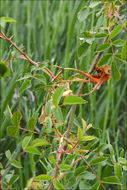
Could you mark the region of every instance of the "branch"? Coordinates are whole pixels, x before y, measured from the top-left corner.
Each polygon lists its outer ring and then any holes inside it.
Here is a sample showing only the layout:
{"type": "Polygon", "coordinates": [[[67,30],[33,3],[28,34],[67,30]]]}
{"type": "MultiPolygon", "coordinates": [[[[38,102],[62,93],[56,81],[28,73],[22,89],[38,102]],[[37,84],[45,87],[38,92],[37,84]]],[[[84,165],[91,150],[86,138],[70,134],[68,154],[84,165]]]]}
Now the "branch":
{"type": "Polygon", "coordinates": [[[34,64],[37,68],[38,64],[39,63],[32,61],[34,60],[32,60],[21,50],[20,49],[20,48],[15,45],[17,44],[15,44],[11,41],[12,37],[8,38],[4,33],[0,31],[0,36],[3,40],[4,39],[10,43],[12,47],[13,46],[18,52],[20,52],[28,62],[34,64]]]}

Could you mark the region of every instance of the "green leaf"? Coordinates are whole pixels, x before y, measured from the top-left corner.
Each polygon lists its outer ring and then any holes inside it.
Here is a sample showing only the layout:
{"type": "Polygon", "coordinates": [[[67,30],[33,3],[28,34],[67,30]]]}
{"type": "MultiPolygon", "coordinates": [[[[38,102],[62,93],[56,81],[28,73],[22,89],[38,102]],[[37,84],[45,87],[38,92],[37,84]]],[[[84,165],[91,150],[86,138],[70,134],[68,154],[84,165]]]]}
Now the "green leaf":
{"type": "Polygon", "coordinates": [[[51,163],[55,165],[56,163],[56,159],[55,161],[54,157],[50,157],[49,155],[48,159],[51,163]]]}
{"type": "Polygon", "coordinates": [[[17,168],[22,168],[21,163],[20,162],[16,160],[12,160],[11,162],[11,166],[12,165],[17,168]]]}
{"type": "Polygon", "coordinates": [[[97,177],[91,172],[85,171],[82,175],[81,173],[81,178],[85,179],[85,180],[89,179],[87,180],[93,180],[97,177]]]}
{"type": "Polygon", "coordinates": [[[121,184],[119,178],[115,176],[108,176],[110,177],[106,177],[102,179],[102,183],[111,184],[121,184]]]}
{"type": "Polygon", "coordinates": [[[119,163],[122,164],[126,165],[127,167],[127,160],[125,158],[119,157],[118,160],[119,163]]]}
{"type": "Polygon", "coordinates": [[[89,43],[85,42],[81,44],[78,48],[78,56],[81,57],[81,56],[86,54],[88,49],[90,45],[89,43]]]}
{"type": "Polygon", "coordinates": [[[66,105],[80,104],[83,104],[87,102],[87,101],[77,96],[68,96],[64,98],[64,100],[63,104],[66,105]]]}
{"type": "Polygon", "coordinates": [[[16,127],[19,127],[20,123],[20,121],[22,117],[21,113],[18,111],[16,111],[13,115],[11,119],[11,123],[16,127]]]}
{"type": "Polygon", "coordinates": [[[58,190],[66,190],[60,182],[56,179],[54,179],[53,182],[54,187],[58,190]]]}
{"type": "Polygon", "coordinates": [[[109,59],[112,57],[112,53],[108,53],[103,55],[102,56],[98,64],[100,66],[107,64],[109,59]]]}
{"type": "Polygon", "coordinates": [[[104,161],[107,160],[107,157],[101,157],[103,156],[99,157],[98,157],[94,159],[90,162],[90,165],[94,165],[104,161]]]}
{"type": "Polygon", "coordinates": [[[82,140],[83,132],[81,128],[79,127],[78,126],[78,131],[77,138],[79,141],[82,140]]]}
{"type": "Polygon", "coordinates": [[[25,149],[29,144],[32,138],[32,136],[25,136],[22,141],[22,148],[25,149]]]}
{"type": "Polygon", "coordinates": [[[103,38],[107,36],[109,34],[105,33],[97,33],[96,35],[95,33],[95,38],[103,38]]]}
{"type": "Polygon", "coordinates": [[[124,42],[124,40],[119,39],[114,41],[113,40],[112,45],[113,45],[117,47],[123,46],[124,42]]]}
{"type": "Polygon", "coordinates": [[[89,11],[87,7],[83,7],[78,13],[77,17],[81,23],[83,21],[88,17],[89,11]]]}
{"type": "Polygon", "coordinates": [[[120,33],[121,29],[122,29],[122,25],[117,25],[111,32],[109,37],[109,41],[110,40],[120,33]]]}
{"type": "Polygon", "coordinates": [[[28,73],[24,75],[25,76],[21,78],[16,81],[21,81],[32,77],[32,75],[28,73]]]}
{"type": "Polygon", "coordinates": [[[23,93],[24,91],[25,90],[31,87],[31,81],[27,79],[22,83],[22,84],[20,88],[19,89],[19,94],[23,93]]]}
{"type": "Polygon", "coordinates": [[[4,29],[6,23],[9,22],[17,22],[15,20],[9,17],[0,17],[0,27],[1,25],[4,29]]]}
{"type": "Polygon", "coordinates": [[[46,122],[45,120],[46,125],[46,129],[49,130],[51,130],[52,126],[52,121],[50,117],[46,117],[46,122]]]}
{"type": "Polygon", "coordinates": [[[103,43],[105,44],[101,44],[97,47],[96,51],[102,51],[110,47],[110,43],[103,43]]]}
{"type": "Polygon", "coordinates": [[[90,141],[96,138],[95,136],[83,136],[82,139],[82,141],[90,141]]]}
{"type": "Polygon", "coordinates": [[[6,156],[9,161],[10,159],[11,161],[12,157],[10,150],[7,150],[5,153],[6,156]]]}
{"type": "Polygon", "coordinates": [[[123,170],[127,171],[127,166],[122,166],[123,170]]]}
{"type": "Polygon", "coordinates": [[[61,87],[57,89],[53,95],[53,99],[52,103],[56,106],[58,105],[64,91],[64,87],[61,87]]]}
{"type": "Polygon", "coordinates": [[[36,122],[35,118],[31,117],[33,118],[29,118],[31,119],[27,122],[27,126],[28,130],[33,131],[35,127],[36,122]]]}
{"type": "Polygon", "coordinates": [[[35,74],[34,77],[35,79],[41,82],[41,84],[47,85],[46,84],[46,79],[44,75],[40,74],[35,74]]]}
{"type": "Polygon", "coordinates": [[[34,154],[40,155],[41,153],[35,148],[31,146],[27,146],[24,150],[26,152],[28,152],[34,154]]]}
{"type": "Polygon", "coordinates": [[[114,156],[114,150],[112,145],[110,144],[108,144],[110,152],[111,155],[114,156]]]}
{"type": "Polygon", "coordinates": [[[120,80],[121,75],[116,65],[116,63],[117,62],[113,61],[111,67],[111,76],[114,84],[116,84],[118,80],[120,80]]]}
{"type": "Polygon", "coordinates": [[[86,171],[87,167],[86,166],[83,166],[76,168],[74,174],[74,176],[78,176],[79,175],[85,171],[86,171]]]}
{"type": "Polygon", "coordinates": [[[0,78],[3,77],[5,77],[9,75],[9,70],[6,63],[0,62],[0,78]]]}
{"type": "Polygon", "coordinates": [[[89,7],[92,8],[93,8],[101,3],[99,1],[95,1],[91,3],[90,3],[89,7]]]}
{"type": "Polygon", "coordinates": [[[91,190],[91,185],[84,180],[80,180],[79,185],[79,189],[82,190],[91,190]]]}
{"type": "Polygon", "coordinates": [[[19,176],[17,175],[13,175],[9,181],[9,186],[10,186],[16,182],[19,178],[19,176]]]}
{"type": "Polygon", "coordinates": [[[53,114],[57,121],[57,122],[62,123],[64,122],[63,115],[60,107],[56,107],[52,109],[53,114]]]}
{"type": "Polygon", "coordinates": [[[51,180],[52,178],[52,176],[44,174],[42,174],[37,176],[33,179],[37,181],[42,181],[51,180]]]}
{"type": "Polygon", "coordinates": [[[115,163],[114,165],[114,169],[115,177],[116,175],[119,179],[120,181],[122,177],[122,166],[119,164],[115,163]]]}
{"type": "Polygon", "coordinates": [[[50,100],[46,103],[45,107],[45,111],[48,117],[49,116],[51,115],[51,100],[50,100]]]}
{"type": "Polygon", "coordinates": [[[121,58],[126,61],[127,61],[127,39],[124,43],[122,50],[121,58]]]}
{"type": "Polygon", "coordinates": [[[17,136],[18,128],[13,126],[8,126],[7,128],[7,132],[8,136],[12,137],[16,137],[17,136]]]}
{"type": "Polygon", "coordinates": [[[71,168],[71,166],[66,164],[59,164],[58,167],[63,170],[67,170],[71,168]]]}
{"type": "Polygon", "coordinates": [[[45,146],[49,145],[49,141],[48,143],[45,139],[40,139],[38,138],[33,141],[31,146],[34,147],[41,146],[45,146]]]}

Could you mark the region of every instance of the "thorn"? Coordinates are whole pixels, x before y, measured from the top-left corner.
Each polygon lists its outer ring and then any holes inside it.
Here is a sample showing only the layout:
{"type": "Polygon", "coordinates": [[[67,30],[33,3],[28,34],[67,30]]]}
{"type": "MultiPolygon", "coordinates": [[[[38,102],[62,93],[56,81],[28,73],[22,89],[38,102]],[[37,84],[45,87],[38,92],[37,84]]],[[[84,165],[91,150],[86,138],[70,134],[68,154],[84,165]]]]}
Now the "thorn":
{"type": "Polygon", "coordinates": [[[14,36],[14,35],[9,38],[11,40],[12,40],[14,36]]]}
{"type": "Polygon", "coordinates": [[[8,47],[11,48],[13,45],[12,44],[8,47]]]}

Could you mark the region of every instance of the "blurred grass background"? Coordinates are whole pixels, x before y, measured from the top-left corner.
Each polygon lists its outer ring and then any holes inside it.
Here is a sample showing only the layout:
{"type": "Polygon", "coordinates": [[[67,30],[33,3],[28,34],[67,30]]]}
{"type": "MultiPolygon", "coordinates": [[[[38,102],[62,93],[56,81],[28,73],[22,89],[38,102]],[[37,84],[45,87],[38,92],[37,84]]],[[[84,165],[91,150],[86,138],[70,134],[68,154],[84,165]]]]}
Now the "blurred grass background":
{"type": "MultiPolygon", "coordinates": [[[[95,11],[91,12],[89,24],[84,22],[84,25],[78,21],[77,17],[79,9],[89,3],[89,1],[73,1],[69,0],[57,1],[39,0],[41,1],[31,0],[32,1],[26,0],[1,0],[0,16],[10,17],[16,20],[16,23],[8,23],[3,31],[5,32],[8,37],[14,35],[13,41],[19,46],[24,48],[24,50],[29,57],[38,62],[42,62],[45,60],[49,60],[49,66],[54,74],[55,70],[51,67],[54,63],[66,67],[75,67],[74,61],[77,61],[77,67],[82,70],[88,70],[96,55],[94,52],[88,51],[86,56],[78,61],[77,60],[77,49],[79,42],[79,35],[85,27],[86,30],[90,28],[94,31],[94,17],[95,11]]],[[[117,156],[120,154],[124,154],[127,149],[127,108],[126,110],[127,104],[127,83],[126,78],[127,70],[127,66],[119,62],[117,64],[120,69],[121,77],[120,81],[115,85],[110,81],[102,86],[99,90],[87,97],[88,103],[77,108],[76,115],[80,118],[84,118],[88,123],[92,123],[94,127],[99,127],[102,131],[101,141],[104,142],[108,140],[107,136],[110,135],[110,143],[114,146],[117,156]]],[[[11,147],[13,151],[15,146],[17,146],[20,142],[15,143],[14,140],[8,137],[5,130],[8,124],[9,118],[7,110],[7,105],[9,105],[12,110],[20,109],[24,112],[26,119],[31,114],[36,112],[36,110],[40,109],[44,102],[43,103],[44,92],[39,92],[39,98],[38,96],[38,92],[34,93],[35,100],[33,103],[31,92],[25,97],[13,97],[17,94],[16,92],[17,80],[21,74],[26,71],[27,67],[23,60],[14,60],[10,66],[12,71],[11,75],[11,79],[1,79],[0,90],[1,88],[1,107],[2,111],[1,118],[1,128],[0,135],[2,144],[1,151],[1,158],[3,152],[11,147]]],[[[0,42],[0,58],[4,60],[7,56],[9,51],[9,44],[2,40],[0,42]]],[[[25,180],[29,179],[29,172],[26,165],[25,170],[26,177],[25,180]]],[[[67,78],[71,74],[65,71],[64,77],[67,78]]],[[[127,38],[123,35],[123,39],[127,38]]],[[[34,168],[30,170],[34,172],[34,168]]],[[[72,89],[76,87],[71,86],[72,89]]],[[[21,177],[21,184],[23,184],[21,177]]],[[[80,86],[77,83],[75,85],[80,86]]]]}

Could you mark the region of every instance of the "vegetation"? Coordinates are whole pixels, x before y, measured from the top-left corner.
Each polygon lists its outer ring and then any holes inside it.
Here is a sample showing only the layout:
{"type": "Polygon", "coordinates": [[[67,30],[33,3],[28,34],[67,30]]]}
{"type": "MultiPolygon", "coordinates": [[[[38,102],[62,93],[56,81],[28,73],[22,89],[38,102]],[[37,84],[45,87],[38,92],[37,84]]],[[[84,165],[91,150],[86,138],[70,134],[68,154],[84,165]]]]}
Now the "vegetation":
{"type": "Polygon", "coordinates": [[[1,189],[44,189],[48,190],[55,189],[71,189],[75,190],[90,189],[114,189],[123,190],[127,189],[127,136],[126,132],[127,128],[126,121],[127,116],[126,105],[126,97],[127,83],[125,78],[127,71],[127,23],[126,16],[127,2],[119,0],[109,1],[110,0],[66,1],[24,1],[26,0],[14,1],[5,0],[1,1],[0,24],[0,88],[1,92],[0,97],[0,107],[1,111],[0,124],[0,140],[1,146],[0,151],[1,185],[1,189]]]}

